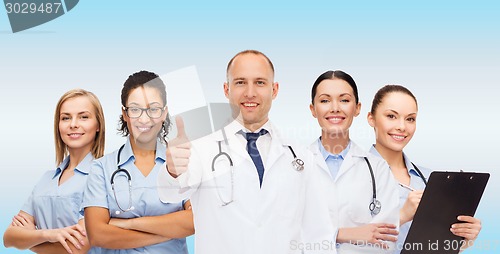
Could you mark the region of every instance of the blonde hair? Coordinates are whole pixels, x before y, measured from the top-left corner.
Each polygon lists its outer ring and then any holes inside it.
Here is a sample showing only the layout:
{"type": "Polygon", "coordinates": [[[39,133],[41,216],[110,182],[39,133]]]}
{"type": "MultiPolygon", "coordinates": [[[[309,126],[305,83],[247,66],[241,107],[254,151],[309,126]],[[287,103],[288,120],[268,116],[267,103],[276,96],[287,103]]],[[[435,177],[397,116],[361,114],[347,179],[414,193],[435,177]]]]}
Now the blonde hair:
{"type": "Polygon", "coordinates": [[[81,89],[74,89],[65,93],[59,100],[56,107],[54,118],[54,138],[55,142],[56,162],[58,164],[60,164],[68,154],[67,145],[63,141],[60,134],[59,127],[61,108],[63,103],[72,98],[83,96],[87,97],[93,106],[94,108],[96,119],[98,123],[98,131],[91,149],[92,154],[94,158],[98,158],[102,157],[104,153],[105,137],[105,122],[103,110],[100,102],[96,95],[91,92],[81,89]]]}

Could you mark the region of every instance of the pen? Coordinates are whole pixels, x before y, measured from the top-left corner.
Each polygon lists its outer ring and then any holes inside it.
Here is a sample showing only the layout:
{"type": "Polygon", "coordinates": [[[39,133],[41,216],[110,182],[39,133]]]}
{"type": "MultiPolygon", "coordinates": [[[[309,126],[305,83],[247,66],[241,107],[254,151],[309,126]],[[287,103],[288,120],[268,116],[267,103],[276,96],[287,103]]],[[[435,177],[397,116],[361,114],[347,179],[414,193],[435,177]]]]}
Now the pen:
{"type": "Polygon", "coordinates": [[[406,189],[411,191],[415,191],[416,190],[411,187],[407,185],[400,183],[399,184],[400,186],[406,189]]]}

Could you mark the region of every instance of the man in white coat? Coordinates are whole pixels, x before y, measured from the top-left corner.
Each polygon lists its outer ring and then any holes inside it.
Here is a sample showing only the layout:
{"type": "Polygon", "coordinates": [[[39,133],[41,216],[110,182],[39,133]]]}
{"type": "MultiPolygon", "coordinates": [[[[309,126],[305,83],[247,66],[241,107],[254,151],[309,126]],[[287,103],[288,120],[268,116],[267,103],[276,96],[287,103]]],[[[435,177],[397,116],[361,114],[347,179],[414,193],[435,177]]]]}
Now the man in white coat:
{"type": "Polygon", "coordinates": [[[228,253],[267,253],[271,254],[300,253],[336,253],[335,240],[335,230],[330,218],[323,193],[318,185],[318,170],[314,169],[312,153],[284,141],[280,136],[277,129],[269,120],[268,114],[279,89],[278,83],[274,81],[274,68],[269,58],[259,51],[247,50],[239,53],[230,60],[227,67],[227,81],[224,85],[224,92],[232,107],[236,119],[221,130],[200,139],[193,141],[191,145],[181,144],[177,146],[170,144],[168,154],[170,159],[166,170],[162,171],[158,177],[158,191],[163,202],[177,202],[189,198],[192,205],[195,229],[195,252],[199,254],[228,253]],[[184,161],[188,166],[178,166],[184,161]]]}

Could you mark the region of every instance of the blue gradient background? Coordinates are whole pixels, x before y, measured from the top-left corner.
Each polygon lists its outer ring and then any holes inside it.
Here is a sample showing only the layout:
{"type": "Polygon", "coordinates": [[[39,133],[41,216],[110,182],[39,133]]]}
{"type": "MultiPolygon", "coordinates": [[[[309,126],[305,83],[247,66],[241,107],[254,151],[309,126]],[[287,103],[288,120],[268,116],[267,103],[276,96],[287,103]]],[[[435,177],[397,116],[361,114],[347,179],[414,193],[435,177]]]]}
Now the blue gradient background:
{"type": "MultiPolygon", "coordinates": [[[[226,102],[222,90],[226,63],[236,52],[250,48],[261,50],[272,59],[276,67],[276,80],[280,82],[280,92],[272,107],[271,118],[287,135],[308,145],[319,135],[319,128],[308,110],[310,88],[317,76],[328,69],[341,69],[351,74],[359,84],[362,114],[353,123],[351,138],[367,149],[375,138],[365,119],[373,95],[378,88],[387,83],[401,83],[413,91],[419,102],[418,132],[406,150],[415,163],[438,170],[458,170],[490,172],[491,178],[476,215],[483,220],[483,229],[474,248],[467,253],[498,253],[500,248],[498,212],[500,187],[498,153],[500,123],[498,119],[500,84],[500,4],[496,1],[379,1],[253,1],[245,3],[204,1],[184,3],[177,1],[81,1],[74,9],[62,17],[38,27],[15,34],[11,32],[6,13],[0,9],[0,106],[3,115],[1,123],[0,232],[4,231],[27,197],[43,172],[54,167],[53,134],[53,111],[58,98],[69,89],[79,87],[93,91],[101,100],[106,114],[107,128],[106,153],[114,150],[124,141],[115,131],[120,108],[119,95],[122,84],[128,75],[143,68],[162,74],[192,65],[196,65],[207,102],[226,102]]],[[[19,253],[2,245],[0,253],[19,253]]]]}

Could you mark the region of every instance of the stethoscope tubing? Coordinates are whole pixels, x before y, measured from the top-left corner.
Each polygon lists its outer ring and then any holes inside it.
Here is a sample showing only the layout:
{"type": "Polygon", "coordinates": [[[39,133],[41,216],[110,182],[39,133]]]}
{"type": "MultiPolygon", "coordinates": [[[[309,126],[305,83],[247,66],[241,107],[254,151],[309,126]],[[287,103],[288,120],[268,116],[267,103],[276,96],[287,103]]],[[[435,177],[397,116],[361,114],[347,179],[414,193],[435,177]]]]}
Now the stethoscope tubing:
{"type": "MultiPolygon", "coordinates": [[[[222,152],[222,141],[217,141],[218,145],[219,152],[213,157],[211,167],[214,179],[215,186],[217,191],[217,194],[222,204],[222,206],[226,206],[234,201],[233,197],[234,193],[234,168],[232,159],[228,152],[222,152]],[[215,165],[217,161],[221,157],[227,157],[231,171],[231,190],[230,201],[225,201],[220,193],[218,185],[215,174],[216,169],[215,165]]],[[[295,171],[300,171],[304,170],[304,161],[296,156],[296,154],[291,146],[287,145],[294,159],[292,161],[292,166],[297,170],[295,171]]],[[[226,134],[224,128],[222,128],[222,132],[226,146],[229,148],[229,146],[226,134]]]]}
{"type": "Polygon", "coordinates": [[[122,145],[119,150],[117,156],[117,162],[116,164],[118,168],[112,173],[110,181],[113,193],[114,198],[117,206],[119,210],[115,212],[117,213],[115,214],[119,214],[122,212],[127,212],[133,210],[134,210],[134,206],[132,204],[132,187],[131,176],[127,169],[123,169],[121,168],[119,162],[121,155],[121,153],[125,145],[122,145]],[[114,182],[115,178],[118,173],[125,173],[126,176],[128,181],[129,195],[129,202],[128,207],[124,209],[124,208],[121,207],[117,198],[116,193],[114,186],[114,182]]]}

